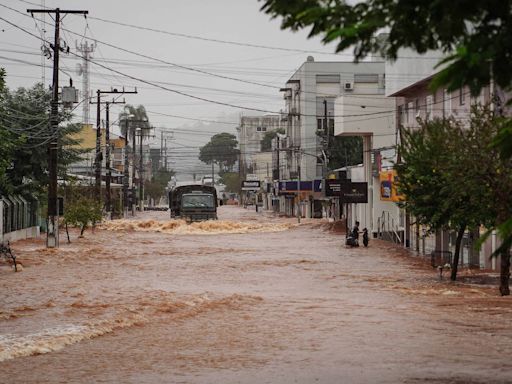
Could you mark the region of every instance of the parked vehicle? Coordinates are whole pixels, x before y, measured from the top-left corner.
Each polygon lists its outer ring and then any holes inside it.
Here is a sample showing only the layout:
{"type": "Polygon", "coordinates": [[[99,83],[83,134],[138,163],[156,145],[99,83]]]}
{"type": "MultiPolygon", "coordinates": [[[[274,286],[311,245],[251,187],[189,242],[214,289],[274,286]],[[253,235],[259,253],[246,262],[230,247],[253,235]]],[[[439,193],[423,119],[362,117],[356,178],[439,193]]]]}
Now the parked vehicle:
{"type": "Polygon", "coordinates": [[[348,246],[355,247],[359,247],[359,223],[357,220],[356,223],[354,227],[350,233],[346,238],[346,245],[348,246]]]}
{"type": "Polygon", "coordinates": [[[350,234],[347,238],[346,236],[346,240],[345,244],[348,246],[355,247],[359,247],[358,239],[356,238],[351,235],[350,234]]]}
{"type": "Polygon", "coordinates": [[[217,209],[218,203],[216,190],[214,186],[200,185],[183,185],[178,187],[172,188],[169,192],[169,206],[171,218],[182,218],[189,222],[195,221],[212,220],[217,220],[217,209]]]}

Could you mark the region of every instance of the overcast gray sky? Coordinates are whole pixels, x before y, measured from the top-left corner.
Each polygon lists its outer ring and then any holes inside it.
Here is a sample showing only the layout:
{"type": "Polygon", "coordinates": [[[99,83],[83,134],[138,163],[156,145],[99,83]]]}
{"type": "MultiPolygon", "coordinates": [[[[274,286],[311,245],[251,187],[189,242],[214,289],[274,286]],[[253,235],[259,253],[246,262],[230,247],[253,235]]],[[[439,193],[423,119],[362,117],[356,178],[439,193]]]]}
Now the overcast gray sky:
{"type": "MultiPolygon", "coordinates": [[[[191,120],[161,115],[165,114],[207,120],[235,122],[238,115],[257,113],[180,95],[167,90],[159,89],[158,85],[211,101],[270,111],[279,111],[284,105],[279,89],[310,53],[317,60],[352,60],[350,55],[332,55],[333,47],[323,46],[318,39],[307,39],[307,32],[294,33],[280,30],[280,20],[270,20],[269,16],[259,11],[262,3],[255,0],[189,0],[185,1],[167,0],[71,0],[65,1],[43,0],[4,0],[0,3],[15,10],[1,7],[1,16],[32,33],[39,35],[46,29],[46,40],[53,40],[53,20],[46,15],[47,25],[28,16],[26,8],[56,8],[89,11],[88,19],[78,15],[68,15],[64,17],[62,38],[75,53],[75,41],[98,41],[92,60],[104,66],[90,65],[91,90],[124,87],[128,90],[137,87],[139,94],[125,96],[127,103],[145,106],[152,124],[157,127],[184,129],[188,128],[204,132],[175,132],[175,145],[197,147],[205,143],[214,132],[226,131],[235,133],[235,124],[198,124],[191,120]],[[141,27],[211,39],[238,42],[242,45],[235,45],[184,37],[101,21],[97,18],[141,27]],[[222,76],[240,79],[249,83],[232,80],[173,66],[169,63],[176,64],[222,76]],[[308,51],[302,52],[251,47],[243,44],[250,44],[308,51]],[[134,51],[140,56],[122,50],[134,51]],[[249,82],[267,84],[261,86],[249,82]],[[133,78],[112,71],[120,72],[133,78]]],[[[42,79],[41,41],[34,37],[0,20],[0,64],[7,72],[8,87],[31,86],[42,79]]],[[[74,85],[81,89],[82,79],[75,70],[81,59],[72,54],[62,55],[61,68],[73,78],[74,85]]],[[[46,59],[45,84],[50,85],[52,61],[46,59]]],[[[60,85],[68,84],[69,76],[60,73],[60,85]]],[[[112,113],[114,120],[122,106],[113,106],[112,113]]],[[[82,112],[80,107],[76,111],[80,117],[82,112]]],[[[91,110],[91,117],[95,122],[95,115],[91,110]]]]}

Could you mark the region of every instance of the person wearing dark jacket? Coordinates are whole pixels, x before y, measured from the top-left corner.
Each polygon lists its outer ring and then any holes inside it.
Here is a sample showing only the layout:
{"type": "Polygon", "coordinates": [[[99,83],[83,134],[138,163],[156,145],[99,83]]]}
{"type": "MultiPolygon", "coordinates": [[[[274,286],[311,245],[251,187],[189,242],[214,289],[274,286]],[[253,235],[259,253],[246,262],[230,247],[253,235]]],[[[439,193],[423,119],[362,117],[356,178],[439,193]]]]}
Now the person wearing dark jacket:
{"type": "Polygon", "coordinates": [[[368,247],[369,241],[368,231],[367,228],[364,228],[363,231],[363,243],[365,247],[368,247]]]}

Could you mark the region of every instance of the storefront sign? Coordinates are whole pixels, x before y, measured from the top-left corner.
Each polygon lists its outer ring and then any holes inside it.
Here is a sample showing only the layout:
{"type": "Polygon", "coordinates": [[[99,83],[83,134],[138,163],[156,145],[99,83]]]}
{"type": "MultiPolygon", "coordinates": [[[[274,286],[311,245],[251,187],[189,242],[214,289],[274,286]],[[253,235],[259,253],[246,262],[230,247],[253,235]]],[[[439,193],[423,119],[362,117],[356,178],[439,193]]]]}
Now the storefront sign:
{"type": "Polygon", "coordinates": [[[368,203],[368,187],[366,182],[352,182],[349,180],[333,180],[325,179],[325,197],[338,197],[342,203],[368,203]]]}
{"type": "Polygon", "coordinates": [[[246,181],[242,181],[242,190],[245,191],[259,191],[260,187],[260,181],[244,180],[246,181]]]}
{"type": "Polygon", "coordinates": [[[343,203],[352,203],[356,204],[363,203],[368,203],[368,186],[366,182],[353,182],[341,184],[341,194],[340,201],[343,203]]]}

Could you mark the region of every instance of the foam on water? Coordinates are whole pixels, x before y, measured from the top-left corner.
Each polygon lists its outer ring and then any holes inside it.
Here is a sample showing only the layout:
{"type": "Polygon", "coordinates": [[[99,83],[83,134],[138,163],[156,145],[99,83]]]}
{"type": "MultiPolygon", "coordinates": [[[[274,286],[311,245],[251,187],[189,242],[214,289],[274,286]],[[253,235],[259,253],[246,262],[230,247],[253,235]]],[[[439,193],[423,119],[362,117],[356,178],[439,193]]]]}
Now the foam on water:
{"type": "Polygon", "coordinates": [[[150,220],[116,220],[103,223],[99,228],[112,231],[127,231],[150,232],[157,232],[179,234],[230,234],[243,233],[276,232],[287,230],[294,226],[294,224],[281,224],[263,223],[265,224],[223,220],[195,222],[188,225],[184,220],[170,220],[166,221],[150,220]]]}
{"type": "MultiPolygon", "coordinates": [[[[246,304],[254,304],[262,300],[258,297],[235,295],[219,298],[210,298],[207,294],[195,295],[181,299],[164,292],[157,292],[142,298],[135,299],[135,303],[123,305],[120,311],[104,319],[82,324],[64,324],[60,326],[44,329],[38,332],[27,334],[8,334],[0,335],[0,362],[16,358],[48,353],[61,350],[67,346],[111,333],[117,330],[134,326],[141,326],[149,322],[161,319],[181,320],[196,316],[207,311],[227,309],[228,310],[235,310],[246,304]]],[[[74,310],[97,307],[99,304],[73,303],[69,306],[74,310]]],[[[118,306],[111,302],[110,306],[118,306]]]]}

